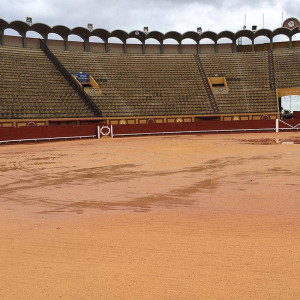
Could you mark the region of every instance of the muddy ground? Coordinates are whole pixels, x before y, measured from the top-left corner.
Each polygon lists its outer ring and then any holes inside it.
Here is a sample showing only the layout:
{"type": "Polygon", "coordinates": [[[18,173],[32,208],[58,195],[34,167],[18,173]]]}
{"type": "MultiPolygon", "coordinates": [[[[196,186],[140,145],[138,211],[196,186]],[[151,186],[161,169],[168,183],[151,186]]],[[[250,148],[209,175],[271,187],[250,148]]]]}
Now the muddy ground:
{"type": "Polygon", "coordinates": [[[300,299],[300,133],[257,133],[251,134],[195,135],[144,137],[6,145],[0,146],[0,299],[300,299]]]}

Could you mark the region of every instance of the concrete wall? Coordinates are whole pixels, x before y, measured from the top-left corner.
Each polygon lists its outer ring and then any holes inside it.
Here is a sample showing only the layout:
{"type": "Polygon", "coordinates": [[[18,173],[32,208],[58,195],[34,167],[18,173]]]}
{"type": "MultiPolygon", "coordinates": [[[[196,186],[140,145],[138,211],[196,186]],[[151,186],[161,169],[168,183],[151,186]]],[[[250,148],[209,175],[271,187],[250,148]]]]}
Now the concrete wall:
{"type": "MultiPolygon", "coordinates": [[[[19,36],[12,36],[4,35],[4,46],[23,47],[23,38],[19,36]]],[[[64,50],[65,48],[65,42],[61,40],[54,40],[50,39],[47,41],[49,49],[64,50]]],[[[163,44],[164,54],[176,54],[180,53],[178,44],[163,44]]],[[[161,48],[160,44],[145,44],[145,53],[154,54],[161,54],[161,48]]],[[[105,51],[105,43],[89,42],[89,51],[104,53],[105,51]]],[[[84,51],[84,43],[79,41],[68,41],[67,43],[69,50],[76,51],[84,51]]],[[[139,43],[135,44],[127,44],[126,48],[128,53],[132,53],[141,54],[143,51],[142,44],[139,43]]],[[[123,44],[111,43],[108,46],[108,52],[115,53],[123,53],[124,49],[123,44]]],[[[197,44],[182,44],[181,49],[182,53],[197,53],[197,44]]],[[[215,53],[215,44],[200,44],[200,53],[215,53]]],[[[232,52],[232,44],[228,43],[229,44],[217,44],[218,52],[223,53],[232,52]]],[[[26,46],[29,48],[39,48],[39,39],[33,38],[26,38],[26,46]]],[[[270,44],[258,44],[254,45],[254,51],[265,51],[270,49],[270,44]]],[[[241,45],[236,47],[238,52],[247,52],[252,51],[252,45],[241,45]]],[[[289,42],[278,42],[273,44],[273,49],[284,48],[289,48],[289,42]]],[[[300,41],[294,41],[292,44],[293,47],[300,47],[300,41]]]]}

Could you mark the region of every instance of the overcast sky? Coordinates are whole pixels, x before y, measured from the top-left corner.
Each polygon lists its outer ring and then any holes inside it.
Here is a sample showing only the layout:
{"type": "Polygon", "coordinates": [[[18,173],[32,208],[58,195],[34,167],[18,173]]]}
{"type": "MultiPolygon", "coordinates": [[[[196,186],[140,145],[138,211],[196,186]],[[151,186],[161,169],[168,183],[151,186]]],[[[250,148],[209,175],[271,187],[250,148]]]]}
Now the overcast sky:
{"type": "Polygon", "coordinates": [[[128,32],[148,26],[150,31],[154,30],[158,30],[164,33],[170,31],[175,30],[181,33],[188,31],[195,31],[197,27],[201,26],[204,31],[209,30],[217,32],[227,29],[235,32],[243,27],[245,14],[247,15],[247,27],[249,28],[254,24],[261,28],[264,13],[265,28],[273,29],[281,26],[281,16],[283,11],[284,19],[291,17],[300,18],[300,0],[289,1],[287,0],[278,1],[272,0],[265,1],[257,0],[248,1],[234,0],[213,0],[209,1],[205,0],[136,0],[129,0],[125,1],[117,0],[33,0],[12,0],[8,1],[0,0],[1,5],[0,18],[4,19],[9,22],[15,20],[24,20],[28,16],[32,17],[34,23],[39,22],[45,23],[51,26],[58,25],[65,25],[71,28],[79,26],[87,27],[87,23],[93,23],[95,28],[104,28],[110,31],[117,29],[122,29],[128,32]]]}

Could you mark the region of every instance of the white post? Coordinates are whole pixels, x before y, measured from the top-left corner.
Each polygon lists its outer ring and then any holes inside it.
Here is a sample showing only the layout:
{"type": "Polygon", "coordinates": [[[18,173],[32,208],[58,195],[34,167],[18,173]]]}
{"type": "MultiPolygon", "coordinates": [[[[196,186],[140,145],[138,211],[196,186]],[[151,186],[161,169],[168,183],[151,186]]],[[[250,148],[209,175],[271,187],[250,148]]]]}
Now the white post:
{"type": "Polygon", "coordinates": [[[279,131],[279,119],[276,119],[276,133],[280,132],[279,131]]]}
{"type": "Polygon", "coordinates": [[[111,125],[111,137],[114,138],[113,127],[113,125],[111,125]]]}
{"type": "Polygon", "coordinates": [[[97,126],[97,137],[99,140],[100,136],[100,126],[97,126]]]}

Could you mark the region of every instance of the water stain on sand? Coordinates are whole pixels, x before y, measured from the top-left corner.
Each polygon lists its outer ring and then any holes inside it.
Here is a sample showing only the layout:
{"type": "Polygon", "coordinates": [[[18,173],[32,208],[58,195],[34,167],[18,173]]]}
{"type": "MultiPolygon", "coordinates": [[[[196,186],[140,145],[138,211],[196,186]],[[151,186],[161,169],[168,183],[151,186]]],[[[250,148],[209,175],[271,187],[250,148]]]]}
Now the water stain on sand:
{"type": "Polygon", "coordinates": [[[68,211],[74,211],[75,208],[80,214],[83,209],[89,209],[93,208],[109,210],[126,209],[133,209],[137,211],[144,210],[149,210],[151,206],[158,205],[166,207],[182,206],[191,205],[190,200],[184,200],[194,193],[203,191],[212,190],[217,187],[216,179],[209,178],[215,169],[222,169],[228,166],[236,165],[242,162],[242,158],[229,157],[225,159],[219,159],[209,160],[201,165],[177,170],[167,171],[139,171],[140,165],[132,164],[124,164],[99,167],[83,168],[48,174],[39,173],[17,181],[1,187],[0,193],[1,197],[7,201],[12,201],[21,204],[28,205],[39,204],[51,207],[47,212],[68,211]],[[142,197],[136,197],[132,194],[132,201],[102,201],[100,196],[99,200],[92,201],[87,199],[83,201],[66,202],[60,199],[47,198],[47,194],[40,198],[26,195],[26,190],[38,189],[53,186],[57,191],[61,188],[65,190],[69,185],[79,186],[88,182],[90,186],[96,186],[105,183],[116,183],[117,188],[118,183],[141,178],[164,177],[168,178],[174,175],[186,174],[190,178],[197,176],[196,175],[202,173],[201,178],[206,178],[189,185],[186,184],[181,187],[172,190],[167,193],[155,193],[142,197]],[[11,196],[17,193],[16,197],[11,196]]]}
{"type": "Polygon", "coordinates": [[[268,138],[262,139],[243,139],[239,140],[241,143],[255,145],[290,145],[294,144],[296,145],[300,144],[300,138],[296,137],[295,138],[291,137],[292,138],[284,139],[278,139],[280,138],[272,139],[268,138]]]}
{"type": "Polygon", "coordinates": [[[166,193],[155,193],[145,196],[136,198],[128,201],[120,201],[116,202],[96,200],[94,201],[79,201],[70,203],[66,205],[62,204],[57,204],[53,210],[41,211],[39,213],[43,214],[59,212],[75,212],[79,214],[83,213],[85,209],[116,210],[126,210],[138,212],[144,212],[151,211],[155,207],[161,207],[169,209],[179,207],[189,207],[194,205],[197,202],[189,197],[200,192],[209,192],[217,188],[220,183],[218,178],[214,178],[212,179],[208,179],[202,180],[188,186],[183,186],[173,190],[171,190],[166,193]]]}

